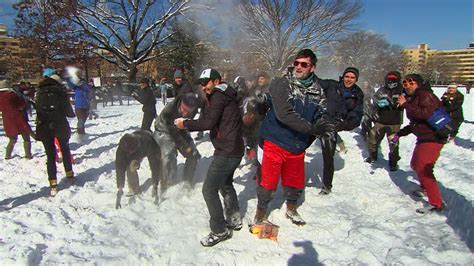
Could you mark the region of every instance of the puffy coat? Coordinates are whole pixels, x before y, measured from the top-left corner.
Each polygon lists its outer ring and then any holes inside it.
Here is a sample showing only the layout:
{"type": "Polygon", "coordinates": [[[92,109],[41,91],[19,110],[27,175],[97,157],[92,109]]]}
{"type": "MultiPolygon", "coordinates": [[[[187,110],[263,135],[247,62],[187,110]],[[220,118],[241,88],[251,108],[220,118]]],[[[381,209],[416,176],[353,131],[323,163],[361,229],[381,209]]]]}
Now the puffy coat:
{"type": "Polygon", "coordinates": [[[401,107],[405,109],[407,116],[411,123],[399,131],[398,135],[403,136],[413,133],[417,138],[417,143],[430,142],[445,143],[447,139],[442,139],[436,136],[435,130],[426,122],[431,116],[436,108],[441,107],[441,102],[433,93],[429,85],[423,85],[417,89],[413,95],[407,98],[407,101],[401,107]]]}
{"type": "Polygon", "coordinates": [[[323,90],[320,84],[320,79],[314,75],[312,85],[306,88],[301,84],[290,73],[282,78],[276,78],[271,82],[270,89],[270,94],[267,94],[267,102],[269,109],[262,123],[260,130],[260,136],[265,139],[293,153],[301,153],[309,146],[314,139],[310,134],[312,127],[312,123],[326,112],[325,97],[323,90]]]}
{"type": "Polygon", "coordinates": [[[27,105],[27,103],[24,99],[11,89],[7,88],[2,88],[0,91],[0,112],[2,112],[3,123],[6,136],[11,137],[15,136],[19,134],[31,132],[31,129],[25,118],[23,110],[27,105]]]}

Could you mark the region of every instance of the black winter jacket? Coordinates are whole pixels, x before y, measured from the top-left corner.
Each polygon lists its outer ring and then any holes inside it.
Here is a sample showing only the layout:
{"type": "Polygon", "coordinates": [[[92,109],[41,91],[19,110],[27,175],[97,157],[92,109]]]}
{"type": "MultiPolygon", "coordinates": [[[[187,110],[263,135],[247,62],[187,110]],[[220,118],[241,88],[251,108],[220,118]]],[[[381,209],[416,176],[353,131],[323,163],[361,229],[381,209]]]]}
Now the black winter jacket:
{"type": "Polygon", "coordinates": [[[57,81],[51,78],[45,78],[38,84],[38,90],[36,94],[35,106],[37,111],[36,124],[36,139],[42,141],[56,137],[64,139],[70,139],[71,132],[67,116],[73,116],[73,112],[65,88],[57,81]],[[41,105],[38,99],[41,92],[47,90],[59,94],[60,105],[58,105],[59,109],[53,113],[44,112],[41,108],[36,107],[41,105]]]}
{"type": "Polygon", "coordinates": [[[443,106],[453,120],[459,121],[463,121],[464,119],[462,105],[464,100],[464,96],[458,91],[456,91],[453,95],[445,93],[443,95],[441,99],[442,103],[443,106]]]}
{"type": "Polygon", "coordinates": [[[145,113],[149,113],[155,115],[156,115],[156,99],[154,94],[151,88],[148,86],[147,88],[135,90],[132,94],[133,97],[142,104],[143,104],[142,111],[145,113]]]}
{"type": "Polygon", "coordinates": [[[236,90],[225,83],[221,83],[214,88],[211,94],[207,94],[207,105],[201,118],[201,115],[198,120],[188,120],[184,122],[184,126],[190,131],[199,131],[210,130],[210,137],[215,149],[214,155],[230,157],[242,157],[244,153],[244,146],[242,136],[242,122],[239,109],[239,99],[236,90]]]}
{"type": "Polygon", "coordinates": [[[335,121],[337,131],[349,131],[359,126],[363,115],[363,110],[364,96],[362,90],[356,85],[348,89],[344,87],[342,81],[337,82],[336,80],[322,80],[320,83],[324,90],[327,100],[327,108],[330,115],[335,121]]]}
{"type": "Polygon", "coordinates": [[[372,112],[371,118],[376,122],[386,125],[401,125],[403,122],[403,109],[397,106],[397,101],[399,96],[402,95],[403,89],[402,87],[397,87],[393,89],[383,86],[374,94],[373,99],[374,108],[372,112]],[[377,103],[382,99],[386,99],[389,103],[389,105],[384,107],[379,107],[377,103]]]}
{"type": "Polygon", "coordinates": [[[161,166],[161,153],[159,145],[155,141],[151,132],[147,130],[140,130],[134,132],[131,134],[138,143],[137,148],[135,152],[130,154],[120,145],[118,147],[116,153],[115,166],[116,170],[116,174],[117,188],[123,188],[125,181],[125,175],[126,169],[129,165],[132,160],[136,160],[140,162],[144,157],[148,157],[150,167],[152,172],[152,176],[155,181],[159,179],[161,166]]]}
{"type": "Polygon", "coordinates": [[[182,95],[176,97],[173,101],[167,104],[160,113],[155,120],[155,131],[168,133],[171,138],[174,142],[177,148],[179,149],[183,148],[188,147],[190,142],[192,142],[192,139],[188,131],[179,129],[174,125],[174,120],[177,118],[181,117],[181,116],[178,110],[178,105],[180,104],[182,95]]]}

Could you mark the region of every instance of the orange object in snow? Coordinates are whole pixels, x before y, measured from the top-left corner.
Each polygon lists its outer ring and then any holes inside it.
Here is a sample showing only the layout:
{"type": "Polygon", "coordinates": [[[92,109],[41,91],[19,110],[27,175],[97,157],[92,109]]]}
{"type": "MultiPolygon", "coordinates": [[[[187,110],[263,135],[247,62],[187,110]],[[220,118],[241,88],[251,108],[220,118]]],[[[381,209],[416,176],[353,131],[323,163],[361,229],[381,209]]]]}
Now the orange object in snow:
{"type": "Polygon", "coordinates": [[[256,235],[260,239],[268,239],[272,240],[277,241],[279,226],[272,223],[268,221],[264,221],[264,222],[257,224],[250,225],[250,231],[251,233],[256,235]]]}

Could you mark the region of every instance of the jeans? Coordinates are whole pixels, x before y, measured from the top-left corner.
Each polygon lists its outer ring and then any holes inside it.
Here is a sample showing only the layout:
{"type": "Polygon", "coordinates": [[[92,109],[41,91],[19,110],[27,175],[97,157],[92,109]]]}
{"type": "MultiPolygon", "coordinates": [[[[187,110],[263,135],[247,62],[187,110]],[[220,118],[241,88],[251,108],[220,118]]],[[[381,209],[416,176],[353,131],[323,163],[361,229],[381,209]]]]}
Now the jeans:
{"type": "Polygon", "coordinates": [[[210,217],[210,228],[213,233],[223,233],[226,229],[225,218],[230,221],[236,216],[240,214],[236,192],[233,185],[233,176],[236,169],[240,164],[242,157],[237,158],[233,157],[214,156],[214,158],[209,167],[206,179],[204,182],[202,190],[203,196],[209,211],[210,217]],[[224,199],[224,210],[223,210],[221,201],[219,195],[219,191],[224,199]],[[224,218],[224,212],[225,210],[225,216],[224,218]]]}

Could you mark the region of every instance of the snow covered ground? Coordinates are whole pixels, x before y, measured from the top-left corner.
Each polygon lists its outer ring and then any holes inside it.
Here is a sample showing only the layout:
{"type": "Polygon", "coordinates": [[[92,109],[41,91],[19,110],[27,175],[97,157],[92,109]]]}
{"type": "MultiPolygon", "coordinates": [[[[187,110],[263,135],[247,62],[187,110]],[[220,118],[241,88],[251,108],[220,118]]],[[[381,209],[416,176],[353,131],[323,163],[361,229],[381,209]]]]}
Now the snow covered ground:
{"type": "MultiPolygon", "coordinates": [[[[473,106],[474,94],[466,95],[464,110],[466,120],[455,143],[447,144],[443,149],[435,170],[448,208],[442,215],[434,214],[423,216],[415,213],[415,209],[424,203],[409,197],[409,192],[417,187],[417,181],[409,164],[415,140],[414,136],[401,138],[400,172],[386,172],[388,146],[384,141],[382,145],[383,158],[377,163],[374,174],[370,174],[363,159],[366,154],[365,145],[356,133],[344,131],[341,135],[350,151],[344,155],[337,154],[333,193],[327,196],[318,196],[322,167],[322,159],[319,143],[308,149],[306,160],[307,186],[299,212],[308,222],[304,227],[297,227],[284,217],[284,201],[280,190],[271,206],[270,220],[281,226],[278,241],[260,240],[249,233],[246,226],[230,239],[211,248],[203,248],[198,241],[209,232],[207,208],[201,194],[202,182],[214,151],[209,141],[199,142],[197,146],[203,157],[199,164],[196,176],[197,184],[193,191],[185,193],[180,183],[170,188],[159,205],[153,204],[150,187],[151,183],[149,168],[146,159],[139,170],[142,186],[146,191],[140,200],[129,204],[127,198],[122,198],[122,209],[114,209],[116,191],[114,161],[118,140],[123,134],[139,127],[142,118],[141,106],[135,102],[130,106],[99,107],[99,119],[86,122],[89,138],[79,145],[75,135],[70,141],[77,164],[73,166],[77,177],[76,185],[68,187],[65,181],[59,184],[60,192],[55,198],[48,197],[48,186],[43,148],[40,142],[33,142],[34,160],[23,160],[22,140],[18,142],[14,152],[18,155],[10,161],[3,160],[7,139],[1,130],[0,145],[0,265],[23,264],[108,264],[112,265],[147,264],[208,264],[241,265],[396,264],[419,265],[442,264],[474,265],[474,165],[474,117],[473,106]]],[[[242,164],[237,170],[235,180],[242,215],[246,221],[252,219],[256,208],[256,186],[253,179],[254,169],[249,165],[242,164]]],[[[65,176],[62,166],[58,165],[58,178],[65,176]]],[[[438,95],[445,89],[434,89],[438,95]]],[[[158,109],[164,107],[158,102],[158,109]]],[[[184,161],[180,155],[179,164],[184,161]]]]}

